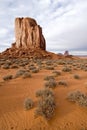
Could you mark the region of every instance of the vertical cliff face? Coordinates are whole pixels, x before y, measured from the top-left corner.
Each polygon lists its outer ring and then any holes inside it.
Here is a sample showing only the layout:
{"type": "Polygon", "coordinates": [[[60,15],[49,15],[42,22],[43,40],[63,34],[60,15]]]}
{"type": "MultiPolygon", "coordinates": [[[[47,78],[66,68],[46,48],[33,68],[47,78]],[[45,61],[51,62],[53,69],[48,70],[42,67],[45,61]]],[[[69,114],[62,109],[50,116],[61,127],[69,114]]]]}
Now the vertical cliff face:
{"type": "Polygon", "coordinates": [[[42,34],[42,29],[37,23],[34,19],[30,18],[16,18],[15,21],[15,31],[16,45],[17,48],[21,48],[28,49],[26,48],[33,49],[33,48],[36,49],[34,48],[39,49],[46,50],[46,45],[44,37],[42,34]]]}

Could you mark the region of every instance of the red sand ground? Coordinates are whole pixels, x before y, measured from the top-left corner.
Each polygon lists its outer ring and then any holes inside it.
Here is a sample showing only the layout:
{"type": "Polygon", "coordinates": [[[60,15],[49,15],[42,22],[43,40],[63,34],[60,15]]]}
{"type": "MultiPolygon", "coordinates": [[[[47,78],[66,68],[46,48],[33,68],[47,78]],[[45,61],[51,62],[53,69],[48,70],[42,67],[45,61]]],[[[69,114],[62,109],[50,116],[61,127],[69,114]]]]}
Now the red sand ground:
{"type": "MultiPolygon", "coordinates": [[[[66,98],[68,93],[74,90],[79,90],[86,93],[87,91],[87,71],[79,70],[75,70],[71,72],[63,72],[62,71],[61,76],[56,77],[56,81],[61,80],[66,80],[66,81],[68,85],[67,87],[62,86],[58,86],[58,87],[54,89],[55,97],[57,106],[54,117],[50,120],[47,121],[47,120],[42,117],[39,117],[35,118],[34,113],[35,108],[32,109],[27,111],[24,110],[24,106],[23,105],[25,98],[30,97],[35,101],[36,101],[35,92],[40,89],[43,89],[45,81],[44,82],[44,77],[48,75],[52,75],[52,70],[47,70],[43,69],[39,71],[41,72],[34,74],[32,74],[32,78],[24,79],[22,77],[8,81],[3,81],[2,78],[4,76],[7,74],[12,74],[14,75],[16,73],[17,69],[11,69],[6,70],[1,68],[0,71],[0,130],[87,130],[87,108],[86,108],[79,106],[78,105],[68,101],[66,98]],[[81,80],[77,80],[73,78],[73,74],[78,74],[81,76],[81,80]]],[[[57,65],[59,66],[55,67],[55,70],[61,70],[62,66],[61,65],[57,65]]]]}

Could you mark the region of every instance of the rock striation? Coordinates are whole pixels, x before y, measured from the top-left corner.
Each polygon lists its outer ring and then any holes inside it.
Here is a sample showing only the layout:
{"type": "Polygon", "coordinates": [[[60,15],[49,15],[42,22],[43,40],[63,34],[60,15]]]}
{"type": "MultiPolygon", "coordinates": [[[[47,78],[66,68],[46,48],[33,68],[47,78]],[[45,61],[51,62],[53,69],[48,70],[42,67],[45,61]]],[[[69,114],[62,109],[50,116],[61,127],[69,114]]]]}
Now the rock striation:
{"type": "Polygon", "coordinates": [[[34,19],[30,18],[26,17],[28,18],[16,18],[15,21],[15,36],[16,42],[15,46],[18,48],[21,48],[28,49],[26,48],[31,49],[36,49],[34,48],[39,49],[46,50],[46,46],[45,39],[42,33],[42,29],[37,23],[34,19]]]}

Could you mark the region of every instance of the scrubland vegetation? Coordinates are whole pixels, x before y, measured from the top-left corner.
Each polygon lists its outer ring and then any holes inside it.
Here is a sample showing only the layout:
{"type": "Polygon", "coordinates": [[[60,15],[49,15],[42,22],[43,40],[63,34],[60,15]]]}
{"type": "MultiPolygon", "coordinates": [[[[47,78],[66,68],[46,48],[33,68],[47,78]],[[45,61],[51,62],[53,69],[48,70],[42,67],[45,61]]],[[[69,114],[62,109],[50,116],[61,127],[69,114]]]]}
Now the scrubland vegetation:
{"type": "MultiPolygon", "coordinates": [[[[72,102],[76,103],[74,105],[78,104],[81,107],[87,107],[87,96],[86,94],[87,92],[82,92],[82,89],[73,87],[74,83],[74,81],[77,85],[84,77],[83,73],[87,72],[87,60],[81,59],[72,60],[68,59],[64,60],[61,59],[57,60],[48,60],[42,59],[44,60],[38,59],[32,59],[24,58],[20,59],[8,59],[10,60],[4,59],[0,59],[0,69],[6,72],[1,78],[2,78],[3,82],[10,82],[14,80],[21,79],[26,81],[26,85],[27,84],[27,80],[31,80],[32,79],[34,83],[34,77],[44,73],[43,80],[42,84],[41,89],[37,89],[36,93],[33,94],[36,96],[36,99],[34,99],[29,96],[30,97],[25,97],[23,104],[24,104],[24,110],[29,111],[27,110],[31,111],[31,109],[34,109],[34,115],[38,117],[39,116],[43,117],[46,119],[51,119],[55,116],[56,110],[58,110],[60,106],[60,102],[57,102],[56,95],[60,94],[56,92],[59,90],[57,89],[61,89],[62,92],[65,89],[67,91],[65,100],[67,101],[65,102],[72,102]],[[82,75],[80,72],[79,74],[79,71],[82,72],[82,75]],[[12,72],[13,70],[14,72],[13,74],[12,72]]],[[[37,86],[34,87],[38,88],[37,86]]],[[[39,78],[40,80],[40,75],[39,78]]]]}

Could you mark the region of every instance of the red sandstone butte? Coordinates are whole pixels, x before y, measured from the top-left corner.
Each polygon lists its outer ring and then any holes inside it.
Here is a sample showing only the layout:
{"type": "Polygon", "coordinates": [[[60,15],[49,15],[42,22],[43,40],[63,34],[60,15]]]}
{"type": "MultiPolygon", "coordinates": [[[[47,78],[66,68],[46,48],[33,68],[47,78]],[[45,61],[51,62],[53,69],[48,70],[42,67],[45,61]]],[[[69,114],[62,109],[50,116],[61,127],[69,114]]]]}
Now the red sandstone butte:
{"type": "Polygon", "coordinates": [[[39,49],[46,50],[46,46],[45,39],[42,33],[42,28],[37,23],[34,19],[30,18],[26,17],[28,18],[16,18],[15,21],[15,34],[16,44],[15,44],[17,48],[22,48],[27,49],[27,48],[31,49],[35,49],[35,48],[39,49]]]}

